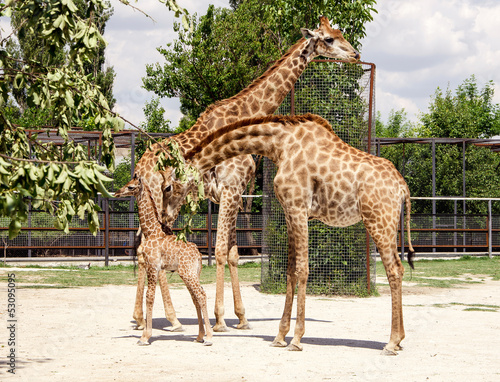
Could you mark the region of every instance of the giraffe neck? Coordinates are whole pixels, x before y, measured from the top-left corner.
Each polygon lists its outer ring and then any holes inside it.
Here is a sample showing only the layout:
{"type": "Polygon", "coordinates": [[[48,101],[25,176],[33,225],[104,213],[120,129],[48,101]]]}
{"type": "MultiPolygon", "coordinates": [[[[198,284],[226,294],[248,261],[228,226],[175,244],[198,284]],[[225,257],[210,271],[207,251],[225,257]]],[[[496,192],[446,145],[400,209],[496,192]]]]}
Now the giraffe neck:
{"type": "Polygon", "coordinates": [[[140,226],[143,234],[147,237],[154,234],[157,234],[162,231],[161,220],[149,188],[146,184],[142,184],[142,190],[136,199],[138,204],[140,226]]]}
{"type": "Polygon", "coordinates": [[[293,151],[293,145],[301,141],[302,137],[291,137],[302,133],[296,127],[300,124],[310,123],[322,128],[327,129],[331,140],[340,144],[344,144],[336,135],[327,121],[317,115],[308,114],[301,116],[269,116],[244,120],[228,125],[209,135],[185,155],[185,159],[190,159],[195,167],[203,174],[211,168],[224,161],[233,157],[245,154],[254,154],[266,156],[279,166],[280,161],[288,151],[293,151]]]}
{"type": "Polygon", "coordinates": [[[208,107],[198,120],[195,125],[188,130],[174,137],[185,153],[198,144],[208,135],[214,131],[242,119],[258,117],[273,114],[280,105],[308,64],[316,56],[314,55],[316,40],[302,38],[294,45],[270,68],[264,74],[235,96],[218,102],[208,107]]]}

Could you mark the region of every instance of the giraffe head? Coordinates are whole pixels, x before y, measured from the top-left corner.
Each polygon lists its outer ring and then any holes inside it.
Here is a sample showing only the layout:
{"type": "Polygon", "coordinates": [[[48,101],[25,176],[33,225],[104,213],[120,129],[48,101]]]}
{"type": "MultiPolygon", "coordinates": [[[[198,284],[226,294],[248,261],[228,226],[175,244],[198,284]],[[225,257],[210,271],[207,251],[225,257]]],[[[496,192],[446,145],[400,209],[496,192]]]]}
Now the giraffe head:
{"type": "Polygon", "coordinates": [[[172,226],[176,219],[182,206],[186,200],[186,196],[191,192],[193,196],[196,195],[196,183],[192,180],[183,183],[175,177],[175,171],[168,175],[166,170],[162,175],[164,176],[163,188],[164,209],[162,213],[162,218],[166,225],[172,226]]]}
{"type": "Polygon", "coordinates": [[[313,31],[305,28],[301,28],[302,35],[307,39],[311,39],[314,43],[315,57],[316,55],[354,62],[358,61],[360,57],[359,53],[355,50],[347,40],[345,40],[340,30],[332,28],[328,19],[324,16],[320,16],[320,24],[319,28],[313,31]]]}
{"type": "Polygon", "coordinates": [[[125,185],[117,191],[116,191],[114,196],[117,197],[121,197],[132,196],[136,197],[136,198],[140,196],[142,189],[142,182],[140,178],[137,174],[134,174],[134,177],[125,185]]]}
{"type": "MultiPolygon", "coordinates": [[[[144,196],[149,198],[154,206],[154,202],[151,196],[151,193],[147,185],[143,183],[142,178],[135,173],[133,177],[127,184],[117,191],[115,193],[114,197],[120,197],[133,196],[139,201],[144,196]],[[146,196],[142,194],[146,191],[148,195],[146,196]]],[[[175,218],[168,224],[161,222],[159,218],[160,214],[156,211],[155,213],[163,231],[168,235],[172,235],[173,233],[171,228],[170,228],[175,220],[175,218]]]]}

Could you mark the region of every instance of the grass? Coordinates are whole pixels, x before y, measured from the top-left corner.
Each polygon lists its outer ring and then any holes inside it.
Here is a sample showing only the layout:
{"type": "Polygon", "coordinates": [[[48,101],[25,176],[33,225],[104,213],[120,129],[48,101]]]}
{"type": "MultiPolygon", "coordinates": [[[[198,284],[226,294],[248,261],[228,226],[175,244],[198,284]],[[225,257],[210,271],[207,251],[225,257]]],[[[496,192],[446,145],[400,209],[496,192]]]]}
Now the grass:
{"type": "MultiPolygon", "coordinates": [[[[50,268],[37,265],[23,266],[23,271],[15,271],[17,288],[62,288],[85,287],[97,287],[105,285],[136,285],[137,279],[133,265],[118,265],[106,267],[95,266],[86,271],[76,266],[59,266],[50,268]]],[[[500,255],[492,259],[485,257],[464,257],[458,260],[420,260],[415,262],[415,270],[410,271],[406,263],[405,281],[409,281],[421,287],[454,288],[469,284],[480,282],[486,278],[500,281],[500,255]]],[[[241,282],[260,283],[261,270],[259,263],[246,263],[238,267],[239,278],[241,282]]],[[[216,277],[216,266],[204,266],[202,271],[201,280],[203,284],[215,283],[216,277]]],[[[0,281],[5,283],[11,266],[0,264],[0,281]]],[[[176,273],[168,273],[167,277],[170,284],[182,284],[182,281],[176,273]]],[[[377,263],[377,281],[386,280],[385,272],[381,263],[377,263]]],[[[496,308],[471,306],[467,309],[498,309],[496,308]]],[[[225,281],[230,282],[229,272],[226,265],[225,281]]]]}
{"type": "MultiPolygon", "coordinates": [[[[415,261],[415,270],[411,270],[406,262],[404,280],[423,287],[450,288],[459,287],[468,284],[478,283],[483,281],[487,278],[494,280],[500,280],[500,256],[497,256],[492,259],[488,257],[477,257],[465,256],[456,260],[444,260],[440,259],[434,260],[421,260],[415,261]]],[[[381,263],[377,263],[377,280],[386,279],[385,271],[381,263]]]]}
{"type": "Polygon", "coordinates": [[[480,304],[468,304],[452,302],[453,303],[445,304],[433,304],[434,307],[443,308],[447,308],[453,306],[457,306],[466,307],[462,310],[467,311],[478,311],[493,312],[497,312],[500,308],[500,306],[496,305],[480,304]]]}
{"type": "MultiPolygon", "coordinates": [[[[120,265],[105,267],[94,266],[87,270],[81,269],[76,266],[65,266],[47,267],[36,265],[23,266],[23,271],[15,271],[17,288],[62,288],[85,287],[98,287],[106,285],[135,285],[137,282],[137,276],[133,265],[120,265]]],[[[259,282],[260,278],[260,264],[254,263],[246,263],[238,267],[238,275],[241,282],[259,282]]],[[[215,283],[216,279],[216,266],[204,266],[201,275],[201,284],[215,283]]],[[[6,284],[10,266],[1,265],[0,268],[0,281],[6,284]],[[5,272],[1,272],[2,268],[5,272]]],[[[183,283],[177,273],[167,273],[167,277],[169,284],[181,284],[183,283]]],[[[226,265],[225,280],[230,281],[228,268],[226,265]]]]}

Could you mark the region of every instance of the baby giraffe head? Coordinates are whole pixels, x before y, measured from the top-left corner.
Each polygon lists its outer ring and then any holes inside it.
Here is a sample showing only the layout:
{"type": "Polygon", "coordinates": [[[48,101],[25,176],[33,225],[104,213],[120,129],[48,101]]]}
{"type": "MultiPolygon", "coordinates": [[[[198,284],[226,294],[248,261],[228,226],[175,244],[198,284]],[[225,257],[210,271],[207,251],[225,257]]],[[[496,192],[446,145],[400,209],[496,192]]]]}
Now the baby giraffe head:
{"type": "Polygon", "coordinates": [[[139,198],[141,194],[143,187],[140,177],[135,174],[134,175],[131,181],[130,181],[125,185],[117,191],[116,191],[114,196],[116,197],[120,197],[133,196],[137,198],[139,198]]]}
{"type": "MultiPolygon", "coordinates": [[[[143,196],[150,199],[144,199],[145,201],[149,200],[152,205],[150,206],[155,207],[154,202],[150,194],[148,195],[144,195],[144,191],[148,190],[147,185],[144,184],[141,179],[136,173],[134,176],[127,184],[117,191],[115,193],[115,197],[119,197],[134,196],[138,201],[141,201],[143,196]]],[[[157,219],[163,232],[168,235],[173,235],[173,232],[169,225],[165,223],[160,221],[158,211],[157,213],[156,208],[154,208],[155,213],[156,211],[157,219]]],[[[147,211],[143,211],[144,214],[147,211]]],[[[141,213],[141,211],[138,212],[141,213]]]]}

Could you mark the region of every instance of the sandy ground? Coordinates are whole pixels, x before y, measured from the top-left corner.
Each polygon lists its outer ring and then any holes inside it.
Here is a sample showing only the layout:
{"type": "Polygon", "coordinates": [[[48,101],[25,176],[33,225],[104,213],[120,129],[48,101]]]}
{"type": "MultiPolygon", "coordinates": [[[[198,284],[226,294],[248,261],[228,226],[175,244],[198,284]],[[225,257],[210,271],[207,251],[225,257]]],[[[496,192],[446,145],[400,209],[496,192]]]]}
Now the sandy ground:
{"type": "MultiPolygon", "coordinates": [[[[360,380],[451,381],[500,381],[500,311],[465,311],[472,304],[500,305],[500,282],[486,281],[459,289],[406,288],[404,303],[406,338],[403,342],[404,350],[396,357],[380,356],[380,351],[388,340],[390,331],[390,298],[382,287],[382,296],[369,298],[308,297],[306,309],[306,332],[302,342],[304,349],[301,353],[268,346],[276,334],[285,296],[261,294],[257,285],[242,285],[241,289],[248,317],[252,326],[251,330],[241,331],[234,328],[237,322],[233,312],[230,288],[226,286],[226,323],[232,327],[225,333],[215,333],[213,346],[206,347],[192,341],[198,333],[194,307],[185,287],[172,289],[172,297],[180,320],[185,328],[185,332],[175,333],[162,329],[170,324],[165,319],[158,287],[153,324],[152,346],[142,347],[135,345],[142,332],[135,330],[131,319],[135,288],[130,286],[68,289],[18,289],[16,296],[16,375],[8,374],[9,334],[7,318],[7,285],[0,285],[0,379],[30,381],[218,381],[356,381],[360,380]]],[[[215,285],[205,285],[211,317],[215,298],[215,285]]]]}

